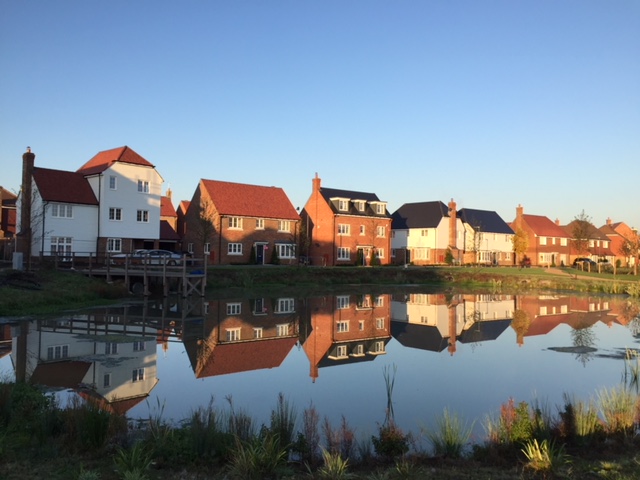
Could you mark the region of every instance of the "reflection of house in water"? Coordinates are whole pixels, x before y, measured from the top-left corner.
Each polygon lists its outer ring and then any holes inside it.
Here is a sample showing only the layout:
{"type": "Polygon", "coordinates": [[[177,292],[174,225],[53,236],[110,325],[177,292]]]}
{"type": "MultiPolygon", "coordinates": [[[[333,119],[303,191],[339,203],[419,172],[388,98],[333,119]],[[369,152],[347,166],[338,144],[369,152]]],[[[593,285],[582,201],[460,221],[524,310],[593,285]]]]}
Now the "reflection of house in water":
{"type": "Polygon", "coordinates": [[[294,298],[253,298],[255,299],[217,300],[208,302],[203,326],[192,325],[191,329],[184,332],[183,341],[196,377],[199,378],[269,368],[278,367],[298,341],[299,315],[294,298]]]}
{"type": "Polygon", "coordinates": [[[390,294],[375,295],[363,294],[365,295],[344,295],[316,297],[309,299],[309,331],[305,334],[303,347],[310,362],[311,369],[310,376],[315,380],[319,375],[319,368],[335,365],[374,360],[377,356],[386,353],[386,345],[390,339],[390,294]]]}
{"type": "Polygon", "coordinates": [[[391,310],[392,316],[391,334],[402,344],[407,347],[440,352],[446,349],[453,355],[456,350],[456,343],[475,343],[497,339],[510,325],[514,308],[514,297],[507,295],[457,295],[416,293],[394,297],[391,310]]]}
{"type": "Polygon", "coordinates": [[[156,345],[162,322],[168,319],[166,309],[150,309],[146,306],[124,306],[87,310],[53,319],[26,321],[14,326],[12,358],[16,371],[16,379],[46,386],[52,389],[72,389],[86,399],[99,402],[103,407],[119,413],[124,413],[148,396],[157,383],[156,358],[156,345]]]}
{"type": "Polygon", "coordinates": [[[542,295],[540,296],[519,296],[516,301],[516,309],[514,316],[513,327],[517,335],[517,344],[524,345],[524,337],[540,335],[545,335],[561,324],[565,324],[577,331],[592,326],[600,321],[608,325],[622,317],[611,314],[610,300],[604,297],[586,296],[582,297],[550,295],[542,295]]]}

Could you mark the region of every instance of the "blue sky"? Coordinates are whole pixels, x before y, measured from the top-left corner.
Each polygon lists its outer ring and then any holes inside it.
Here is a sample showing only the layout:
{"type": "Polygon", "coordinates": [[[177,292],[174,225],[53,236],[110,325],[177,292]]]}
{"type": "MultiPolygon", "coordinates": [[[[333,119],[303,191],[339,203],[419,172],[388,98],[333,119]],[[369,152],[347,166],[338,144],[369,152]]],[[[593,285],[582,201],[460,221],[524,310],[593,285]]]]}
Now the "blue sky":
{"type": "Polygon", "coordinates": [[[317,171],[324,186],[376,193],[394,211],[406,202],[455,199],[459,207],[495,210],[508,222],[514,218],[516,205],[523,204],[526,213],[543,215],[566,224],[583,211],[600,227],[610,217],[640,229],[640,3],[636,0],[504,0],[399,0],[121,1],[0,1],[0,186],[18,191],[21,180],[21,155],[29,145],[36,154],[36,166],[74,171],[99,151],[128,145],[155,165],[177,200],[190,199],[200,178],[283,187],[295,207],[303,207],[311,192],[311,181],[317,171]]]}

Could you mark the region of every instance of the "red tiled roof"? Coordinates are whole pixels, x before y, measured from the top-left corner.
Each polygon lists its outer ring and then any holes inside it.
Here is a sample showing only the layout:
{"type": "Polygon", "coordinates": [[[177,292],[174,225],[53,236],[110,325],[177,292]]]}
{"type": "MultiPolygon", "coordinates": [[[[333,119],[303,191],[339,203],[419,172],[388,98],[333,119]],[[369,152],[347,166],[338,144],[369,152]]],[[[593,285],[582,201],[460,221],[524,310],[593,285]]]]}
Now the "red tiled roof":
{"type": "Polygon", "coordinates": [[[181,212],[186,213],[189,207],[191,202],[186,200],[182,200],[179,204],[178,211],[183,211],[181,212]]]}
{"type": "Polygon", "coordinates": [[[34,168],[33,173],[33,177],[43,201],[81,204],[92,205],[98,205],[98,202],[90,185],[82,174],[76,172],[72,172],[42,168],[34,168]]]}
{"type": "Polygon", "coordinates": [[[172,203],[170,198],[166,196],[161,196],[161,211],[160,215],[163,217],[177,217],[176,211],[172,203]]]}
{"type": "Polygon", "coordinates": [[[102,151],[97,154],[90,160],[77,170],[84,175],[91,175],[102,172],[111,166],[114,162],[119,162],[151,167],[155,169],[154,165],[149,162],[127,146],[123,146],[118,148],[102,151]]]}
{"type": "Polygon", "coordinates": [[[201,183],[208,193],[219,214],[279,219],[300,220],[299,216],[282,188],[251,185],[202,179],[201,183]]]}
{"type": "Polygon", "coordinates": [[[522,217],[528,226],[533,230],[536,235],[540,236],[551,237],[568,238],[570,237],[563,228],[559,226],[548,218],[549,217],[527,214],[523,214],[522,217]]]}
{"type": "Polygon", "coordinates": [[[202,368],[197,374],[197,378],[228,374],[277,367],[282,363],[297,342],[297,338],[270,339],[253,342],[243,342],[227,344],[219,344],[215,346],[202,368]]]}

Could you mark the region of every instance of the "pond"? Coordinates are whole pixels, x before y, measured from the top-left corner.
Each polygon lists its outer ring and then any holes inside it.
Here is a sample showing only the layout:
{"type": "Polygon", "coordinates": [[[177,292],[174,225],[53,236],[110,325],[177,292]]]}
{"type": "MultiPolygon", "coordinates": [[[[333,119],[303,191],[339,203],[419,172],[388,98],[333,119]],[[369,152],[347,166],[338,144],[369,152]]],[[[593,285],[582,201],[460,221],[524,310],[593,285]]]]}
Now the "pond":
{"type": "Polygon", "coordinates": [[[78,311],[52,318],[0,325],[4,338],[4,355],[0,360],[0,379],[25,379],[45,386],[57,395],[62,405],[72,397],[97,400],[106,408],[135,420],[161,415],[166,421],[181,422],[195,410],[210,403],[222,410],[234,409],[249,414],[257,424],[267,423],[281,393],[296,410],[300,424],[303,410],[312,406],[337,429],[344,418],[359,439],[375,433],[387,414],[388,382],[394,382],[391,397],[395,422],[404,430],[418,433],[432,427],[445,408],[473,426],[473,441],[484,441],[484,421],[510,399],[542,404],[556,414],[566,393],[584,401],[596,397],[599,391],[625,383],[626,352],[637,350],[640,324],[637,305],[621,297],[558,295],[526,295],[435,293],[409,287],[405,292],[365,294],[349,292],[305,298],[162,299],[121,306],[78,311]]]}

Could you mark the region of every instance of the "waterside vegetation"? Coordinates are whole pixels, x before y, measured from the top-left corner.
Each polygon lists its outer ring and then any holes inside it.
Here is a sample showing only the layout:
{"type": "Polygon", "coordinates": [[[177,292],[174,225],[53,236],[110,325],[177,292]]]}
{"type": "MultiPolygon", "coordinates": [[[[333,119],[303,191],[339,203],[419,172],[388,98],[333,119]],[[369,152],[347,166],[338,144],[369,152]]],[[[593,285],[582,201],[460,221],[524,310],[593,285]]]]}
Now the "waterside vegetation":
{"type": "Polygon", "coordinates": [[[640,397],[631,385],[625,384],[598,392],[586,402],[566,395],[562,405],[552,406],[539,401],[527,402],[508,398],[495,415],[487,415],[483,422],[487,437],[470,443],[470,425],[455,413],[447,410],[433,418],[433,428],[407,433],[396,425],[388,409],[376,434],[369,437],[359,435],[344,417],[338,426],[331,425],[311,404],[301,412],[281,394],[276,399],[268,424],[259,425],[245,412],[236,410],[230,397],[219,407],[212,398],[208,406],[199,408],[177,425],[163,419],[163,405],[157,404],[147,419],[134,421],[110,412],[99,405],[76,397],[66,406],[58,405],[54,397],[29,384],[0,382],[0,463],[3,479],[36,478],[63,479],[216,479],[486,479],[574,478],[637,479],[640,474],[640,439],[638,435],[640,397]]]}

